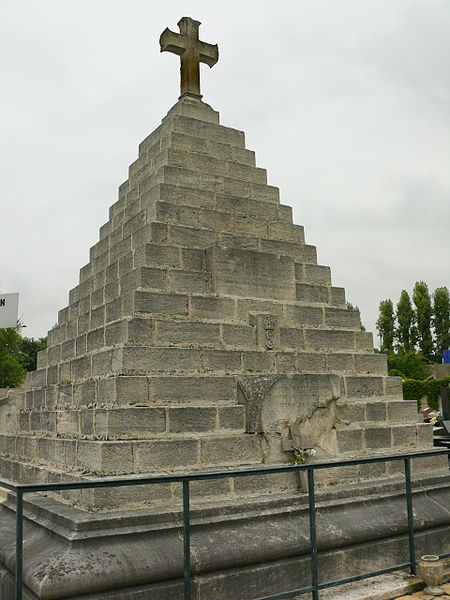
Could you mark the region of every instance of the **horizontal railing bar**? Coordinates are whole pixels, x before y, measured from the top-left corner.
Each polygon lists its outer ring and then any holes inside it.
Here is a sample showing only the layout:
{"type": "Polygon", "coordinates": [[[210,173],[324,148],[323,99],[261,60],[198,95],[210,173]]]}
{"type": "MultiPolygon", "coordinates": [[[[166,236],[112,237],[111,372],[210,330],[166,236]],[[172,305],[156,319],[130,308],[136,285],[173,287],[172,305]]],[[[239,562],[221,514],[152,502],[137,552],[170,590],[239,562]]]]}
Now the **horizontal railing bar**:
{"type": "MultiPolygon", "coordinates": [[[[410,562],[379,570],[358,575],[322,583],[318,584],[318,589],[320,590],[338,586],[343,584],[377,576],[391,572],[406,569],[410,566],[410,562]]],[[[291,597],[294,593],[298,595],[314,591],[313,585],[308,587],[301,588],[285,592],[275,595],[260,597],[252,600],[280,600],[291,597]]]]}
{"type": "Polygon", "coordinates": [[[395,566],[366,573],[349,577],[336,580],[319,584],[318,587],[320,589],[326,589],[353,582],[368,578],[374,577],[388,573],[409,568],[412,564],[409,562],[401,564],[395,566]]]}
{"type": "Polygon", "coordinates": [[[317,470],[383,462],[390,462],[407,458],[417,458],[449,454],[449,449],[430,451],[405,454],[400,454],[335,461],[310,463],[299,465],[292,465],[232,470],[173,475],[166,475],[146,477],[127,478],[112,478],[92,479],[79,482],[71,482],[28,484],[15,483],[11,481],[0,479],[0,486],[12,490],[20,489],[24,492],[57,491],[71,489],[90,489],[108,487],[123,487],[127,486],[202,480],[208,480],[232,477],[241,477],[297,471],[310,469],[317,470]]]}

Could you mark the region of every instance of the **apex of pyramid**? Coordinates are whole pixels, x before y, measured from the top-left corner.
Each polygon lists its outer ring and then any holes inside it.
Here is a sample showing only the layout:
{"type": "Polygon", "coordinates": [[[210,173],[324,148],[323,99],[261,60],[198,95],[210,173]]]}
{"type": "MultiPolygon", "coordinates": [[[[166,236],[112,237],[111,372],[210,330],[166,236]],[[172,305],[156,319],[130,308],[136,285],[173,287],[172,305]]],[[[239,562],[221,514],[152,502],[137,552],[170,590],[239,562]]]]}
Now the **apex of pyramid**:
{"type": "Polygon", "coordinates": [[[168,112],[161,122],[165,123],[169,119],[175,115],[179,115],[197,119],[210,123],[219,124],[219,112],[214,110],[210,105],[202,101],[201,99],[190,96],[183,96],[178,101],[168,112]]]}

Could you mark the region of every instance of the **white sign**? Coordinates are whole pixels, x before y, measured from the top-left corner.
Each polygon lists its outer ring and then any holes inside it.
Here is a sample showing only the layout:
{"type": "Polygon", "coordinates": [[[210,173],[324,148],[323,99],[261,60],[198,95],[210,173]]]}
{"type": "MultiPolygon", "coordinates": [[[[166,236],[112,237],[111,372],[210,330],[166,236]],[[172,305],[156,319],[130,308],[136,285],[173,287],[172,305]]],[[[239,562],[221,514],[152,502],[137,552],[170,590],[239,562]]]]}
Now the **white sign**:
{"type": "Polygon", "coordinates": [[[14,327],[17,325],[18,315],[18,309],[19,293],[13,293],[1,294],[0,292],[0,328],[5,328],[14,327]]]}

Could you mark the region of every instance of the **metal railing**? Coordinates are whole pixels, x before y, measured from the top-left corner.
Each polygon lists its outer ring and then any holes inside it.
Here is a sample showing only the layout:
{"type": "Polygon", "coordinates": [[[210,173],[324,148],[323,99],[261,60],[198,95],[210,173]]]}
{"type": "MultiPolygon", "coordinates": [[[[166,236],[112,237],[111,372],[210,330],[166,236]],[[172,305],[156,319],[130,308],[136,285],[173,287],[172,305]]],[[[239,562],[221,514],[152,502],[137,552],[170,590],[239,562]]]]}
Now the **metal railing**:
{"type": "MultiPolygon", "coordinates": [[[[24,495],[28,493],[133,486],[179,482],[183,487],[183,600],[192,600],[191,589],[192,570],[191,565],[190,538],[190,482],[204,480],[265,475],[306,470],[308,483],[309,528],[311,582],[309,586],[249,600],[283,600],[299,594],[311,593],[312,600],[319,600],[319,591],[328,588],[392,572],[409,568],[412,574],[416,573],[416,561],[411,473],[411,460],[426,457],[449,454],[449,449],[413,453],[371,457],[328,462],[318,462],[309,464],[268,467],[187,474],[122,479],[110,478],[96,479],[79,482],[68,482],[37,484],[19,484],[0,478],[0,486],[16,493],[16,557],[15,580],[15,600],[22,600],[23,558],[23,509],[24,495]],[[319,583],[316,519],[316,506],[314,472],[318,470],[375,463],[399,461],[404,462],[404,478],[408,532],[409,561],[382,569],[327,582],[319,583]]],[[[450,557],[449,553],[441,555],[441,559],[450,557]]]]}

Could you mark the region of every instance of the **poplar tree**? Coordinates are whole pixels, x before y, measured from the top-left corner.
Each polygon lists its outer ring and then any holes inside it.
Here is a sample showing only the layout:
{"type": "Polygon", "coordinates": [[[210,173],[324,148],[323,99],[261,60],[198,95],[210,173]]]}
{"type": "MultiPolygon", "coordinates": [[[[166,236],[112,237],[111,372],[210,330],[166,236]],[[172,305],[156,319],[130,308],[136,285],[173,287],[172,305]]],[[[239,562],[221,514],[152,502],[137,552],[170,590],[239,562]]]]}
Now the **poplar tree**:
{"type": "Polygon", "coordinates": [[[395,330],[395,335],[399,348],[400,349],[406,352],[414,350],[415,345],[417,340],[417,336],[415,320],[415,314],[409,294],[406,290],[402,290],[396,308],[396,314],[397,326],[395,330]]]}
{"type": "Polygon", "coordinates": [[[434,309],[433,322],[435,337],[435,354],[438,361],[441,359],[443,350],[450,349],[450,297],[448,289],[446,287],[436,288],[433,297],[433,307],[434,309]]]}
{"type": "Polygon", "coordinates": [[[394,310],[392,300],[388,299],[387,300],[381,301],[379,307],[379,316],[376,324],[381,340],[380,348],[382,352],[389,351],[393,351],[394,337],[394,310]]]}
{"type": "Polygon", "coordinates": [[[416,282],[413,292],[413,301],[416,308],[417,335],[418,339],[418,345],[421,352],[428,360],[432,360],[433,354],[433,343],[431,327],[432,321],[432,313],[433,313],[431,300],[427,284],[424,282],[416,282]]]}

